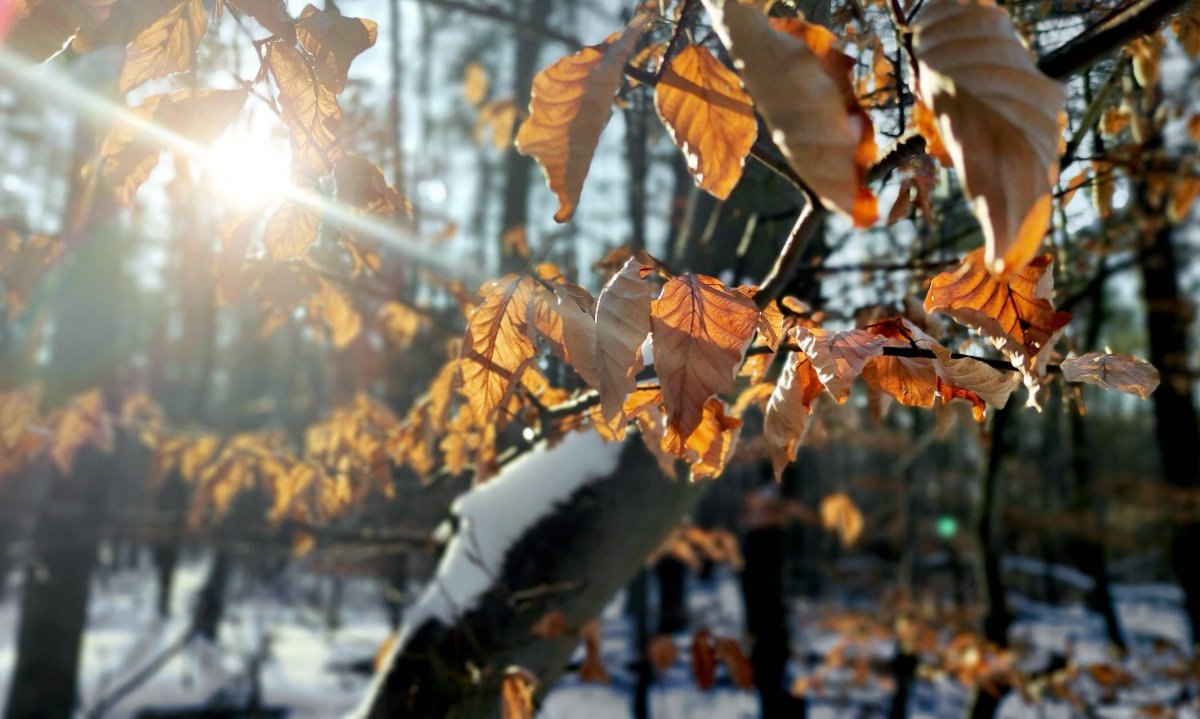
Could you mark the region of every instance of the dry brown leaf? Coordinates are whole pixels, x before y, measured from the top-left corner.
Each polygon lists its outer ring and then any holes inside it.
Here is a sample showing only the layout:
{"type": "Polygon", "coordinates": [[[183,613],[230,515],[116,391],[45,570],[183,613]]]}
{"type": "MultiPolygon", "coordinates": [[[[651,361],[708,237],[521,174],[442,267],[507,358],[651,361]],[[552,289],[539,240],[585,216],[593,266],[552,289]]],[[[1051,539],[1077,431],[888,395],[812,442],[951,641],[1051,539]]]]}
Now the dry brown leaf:
{"type": "Polygon", "coordinates": [[[660,118],[687,159],[688,168],[699,186],[720,199],[726,199],[741,177],[744,163],[757,134],[757,123],[749,97],[742,88],[737,75],[728,69],[703,46],[689,45],[679,52],[671,61],[655,86],[655,106],[660,118]]]}
{"type": "Polygon", "coordinates": [[[886,343],[885,339],[862,329],[832,332],[819,328],[796,327],[793,333],[799,347],[810,360],[822,384],[839,403],[844,403],[848,397],[854,380],[861,374],[867,362],[881,354],[886,343]]]}
{"type": "Polygon", "coordinates": [[[534,157],[542,167],[548,187],[557,195],[560,207],[553,218],[560,223],[568,221],[573,215],[600,136],[611,115],[613,97],[622,82],[624,67],[649,23],[648,15],[638,15],[628,26],[619,39],[597,46],[586,47],[574,54],[561,59],[535,76],[531,95],[530,116],[521,126],[516,136],[516,147],[521,154],[534,157]]]}
{"type": "Polygon", "coordinates": [[[660,380],[670,428],[685,441],[701,421],[704,405],[709,398],[732,388],[735,372],[757,327],[759,313],[753,302],[741,293],[731,290],[716,278],[686,273],[669,281],[653,304],[651,319],[655,364],[660,380]]]}
{"type": "Polygon", "coordinates": [[[600,652],[600,644],[602,633],[602,629],[599,617],[591,620],[581,629],[580,634],[585,644],[585,657],[578,672],[579,678],[582,682],[603,683],[609,683],[611,680],[604,666],[600,652]]]}
{"type": "Polygon", "coordinates": [[[278,86],[282,118],[289,129],[293,157],[292,161],[294,173],[304,181],[331,173],[342,152],[337,136],[341,113],[334,90],[318,81],[316,72],[301,53],[291,45],[278,40],[267,46],[266,63],[278,86]]]}
{"type": "Polygon", "coordinates": [[[813,189],[825,205],[849,215],[858,226],[868,226],[877,219],[877,200],[865,185],[866,170],[875,160],[874,132],[869,117],[857,105],[844,55],[834,48],[832,35],[825,29],[794,19],[780,26],[786,31],[776,30],[761,9],[732,0],[704,0],[715,28],[729,52],[758,111],[762,114],[775,140],[794,171],[813,189]]]}
{"type": "Polygon", "coordinates": [[[322,216],[309,206],[288,200],[269,218],[263,233],[263,242],[271,258],[277,261],[295,260],[301,258],[317,240],[322,216]]]}
{"type": "Polygon", "coordinates": [[[1005,407],[1010,396],[1020,383],[1018,377],[1011,372],[1003,372],[975,359],[969,358],[953,358],[950,350],[937,343],[931,343],[929,347],[935,354],[939,374],[951,385],[969,390],[989,405],[998,409],[1005,407]]]}
{"type": "Polygon", "coordinates": [[[647,654],[651,664],[660,675],[668,671],[674,664],[678,656],[678,650],[672,637],[665,634],[658,634],[652,639],[647,648],[647,654]]]}
{"type": "Polygon", "coordinates": [[[568,623],[564,615],[559,610],[551,610],[538,619],[530,630],[533,635],[549,640],[556,639],[565,635],[568,630],[568,623]]]}
{"type": "MultiPolygon", "coordinates": [[[[862,376],[865,383],[874,391],[885,393],[904,405],[925,408],[932,407],[936,398],[937,375],[934,363],[931,359],[881,355],[871,360],[863,369],[862,376]]],[[[913,341],[932,342],[931,338],[906,319],[898,318],[876,323],[864,328],[872,334],[885,339],[885,347],[911,347],[913,341]]]]}
{"type": "Polygon", "coordinates": [[[377,38],[377,24],[370,20],[359,18],[348,18],[341,15],[335,5],[327,4],[325,10],[320,10],[309,4],[303,9],[295,26],[296,37],[307,53],[314,59],[316,76],[320,84],[338,94],[344,90],[351,62],[360,54],[374,45],[377,38]]]}
{"type": "Polygon", "coordinates": [[[643,276],[646,269],[636,258],[630,258],[621,270],[610,279],[601,292],[593,308],[583,308],[562,284],[555,288],[561,288],[557,308],[562,320],[562,340],[572,365],[583,379],[600,394],[602,419],[618,439],[624,436],[625,415],[622,408],[626,395],[636,388],[635,374],[640,368],[638,361],[641,347],[650,331],[650,286],[643,276]]]}
{"type": "Polygon", "coordinates": [[[270,32],[284,38],[288,37],[294,32],[293,23],[286,9],[286,0],[224,0],[238,10],[250,16],[270,32]]]}
{"type": "Polygon", "coordinates": [[[127,46],[119,82],[119,92],[125,93],[146,81],[186,70],[190,67],[200,41],[207,29],[207,19],[202,0],[170,0],[164,9],[161,2],[147,3],[162,13],[157,20],[141,31],[127,46]]]}
{"type": "Polygon", "coordinates": [[[864,527],[864,521],[861,511],[853,500],[846,493],[838,492],[826,496],[822,499],[819,510],[822,526],[827,530],[837,532],[842,542],[845,546],[853,545],[861,535],[864,527]]]}
{"type": "Polygon", "coordinates": [[[17,52],[36,62],[42,62],[55,56],[69,44],[82,24],[88,19],[85,3],[80,0],[16,0],[7,7],[0,8],[0,23],[12,12],[11,23],[3,37],[5,50],[17,52]]]}
{"type": "Polygon", "coordinates": [[[1046,355],[1070,320],[1070,313],[1055,311],[1050,299],[1052,295],[1052,257],[1048,254],[1034,258],[1025,268],[1003,279],[988,273],[984,265],[984,252],[982,248],[967,254],[959,268],[939,274],[932,280],[924,305],[926,312],[938,311],[948,315],[959,323],[980,331],[1008,356],[1015,366],[1025,371],[1040,374],[1046,355]]]}
{"type": "Polygon", "coordinates": [[[1147,399],[1155,390],[1160,382],[1159,372],[1152,364],[1131,355],[1123,353],[1093,353],[1066,359],[1060,365],[1064,378],[1071,382],[1084,382],[1094,384],[1110,390],[1114,390],[1136,395],[1142,399],[1147,399]]]}
{"type": "Polygon", "coordinates": [[[534,715],[533,695],[538,683],[536,676],[526,669],[519,667],[508,667],[501,683],[501,719],[533,719],[534,715]]]}
{"type": "Polygon", "coordinates": [[[1200,53],[1200,5],[1193,3],[1186,3],[1178,14],[1171,21],[1171,26],[1187,56],[1194,61],[1200,53]]]}
{"type": "Polygon", "coordinates": [[[693,677],[698,687],[703,691],[709,691],[715,683],[716,657],[712,642],[712,637],[707,629],[699,629],[693,636],[691,647],[691,660],[693,677]]]}
{"type": "Polygon", "coordinates": [[[693,481],[719,476],[735,448],[742,421],[726,413],[725,403],[718,399],[712,398],[705,402],[701,420],[685,441],[670,426],[666,428],[662,442],[663,449],[690,462],[693,481]]]}
{"type": "Polygon", "coordinates": [[[733,684],[738,688],[744,690],[754,690],[754,674],[752,666],[736,641],[725,637],[716,637],[715,642],[715,653],[726,666],[733,684]]]}
{"type": "Polygon", "coordinates": [[[934,112],[941,135],[986,237],[986,267],[993,272],[1005,274],[1020,271],[1037,253],[1051,216],[1051,194],[1058,174],[1059,117],[1065,107],[1065,88],[1040,72],[1003,9],[982,0],[930,0],[923,5],[913,24],[913,51],[918,64],[917,96],[934,112]]]}
{"type": "Polygon", "coordinates": [[[536,348],[529,335],[527,319],[535,287],[532,278],[511,276],[484,284],[479,293],[485,297],[468,318],[468,324],[461,351],[460,364],[462,380],[461,392],[466,399],[478,426],[486,426],[496,419],[495,415],[520,378],[525,365],[535,358],[536,348]]]}
{"type": "Polygon", "coordinates": [[[813,404],[824,388],[811,362],[805,354],[798,352],[789,352],[785,364],[767,403],[763,427],[763,434],[777,479],[781,477],[784,467],[790,462],[795,460],[797,450],[807,428],[813,404]]]}

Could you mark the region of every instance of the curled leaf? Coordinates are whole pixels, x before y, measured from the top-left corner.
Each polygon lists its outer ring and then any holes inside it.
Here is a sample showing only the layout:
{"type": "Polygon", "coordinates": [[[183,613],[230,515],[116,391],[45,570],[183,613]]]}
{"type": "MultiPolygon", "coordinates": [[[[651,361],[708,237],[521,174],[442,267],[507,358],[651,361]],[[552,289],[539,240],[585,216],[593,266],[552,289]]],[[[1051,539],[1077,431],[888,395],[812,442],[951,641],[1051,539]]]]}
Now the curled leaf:
{"type": "Polygon", "coordinates": [[[819,379],[838,402],[843,403],[848,398],[851,385],[862,372],[868,361],[882,353],[886,340],[862,329],[832,332],[819,328],[798,327],[793,332],[800,348],[811,361],[819,379]]]}
{"type": "Polygon", "coordinates": [[[1066,89],[1040,72],[1004,9],[983,0],[928,0],[913,23],[913,51],[918,64],[917,96],[933,111],[942,138],[983,229],[986,240],[985,266],[994,273],[1019,272],[1037,253],[1050,219],[1052,190],[1058,174],[1059,115],[1065,109],[1066,89]]]}
{"type": "Polygon", "coordinates": [[[797,450],[807,428],[813,404],[824,388],[810,360],[802,353],[793,352],[788,354],[784,367],[767,402],[763,428],[763,437],[766,442],[776,477],[781,477],[784,467],[795,459],[797,450]]]}
{"type": "Polygon", "coordinates": [[[1082,382],[1094,384],[1107,389],[1133,394],[1145,400],[1155,391],[1160,382],[1159,372],[1152,364],[1131,355],[1123,353],[1098,353],[1094,352],[1064,360],[1060,365],[1064,378],[1071,382],[1082,382]]]}
{"type": "Polygon", "coordinates": [[[146,81],[186,70],[190,67],[201,38],[207,30],[207,19],[202,0],[170,0],[163,9],[162,1],[153,1],[146,4],[162,13],[157,20],[142,30],[128,45],[120,76],[119,85],[120,92],[125,93],[146,81]]]}
{"type": "Polygon", "coordinates": [[[857,106],[849,76],[851,65],[835,47],[831,32],[797,19],[776,29],[761,10],[737,0],[704,0],[718,34],[730,53],[750,95],[789,164],[827,206],[849,215],[859,227],[870,225],[877,219],[877,200],[865,185],[866,170],[875,160],[876,150],[870,118],[857,106]]]}

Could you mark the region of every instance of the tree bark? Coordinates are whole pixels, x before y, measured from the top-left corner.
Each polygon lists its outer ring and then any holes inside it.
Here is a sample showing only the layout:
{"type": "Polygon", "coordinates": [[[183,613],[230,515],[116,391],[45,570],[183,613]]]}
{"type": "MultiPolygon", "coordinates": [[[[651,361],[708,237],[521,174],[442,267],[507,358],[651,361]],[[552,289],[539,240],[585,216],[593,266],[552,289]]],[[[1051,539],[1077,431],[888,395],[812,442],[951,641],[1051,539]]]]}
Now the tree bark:
{"type": "MultiPolygon", "coordinates": [[[[549,639],[532,634],[533,625],[550,611],[560,612],[570,628],[578,628],[597,615],[611,596],[641,569],[645,558],[700,498],[707,484],[664,477],[639,437],[633,437],[622,446],[615,470],[584,484],[510,543],[501,568],[490,568],[492,587],[471,607],[460,607],[452,624],[427,612],[427,608],[442,601],[441,570],[419,603],[409,613],[396,649],[374,684],[363,706],[353,716],[365,719],[412,717],[459,719],[499,716],[500,684],[506,667],[519,665],[539,678],[538,696],[550,688],[562,672],[578,642],[571,634],[549,639]]],[[[527,487],[528,477],[502,474],[490,483],[516,481],[527,487]]],[[[469,530],[459,526],[464,545],[469,543],[469,530]]],[[[554,452],[556,448],[537,447],[531,452],[554,452]]]]}

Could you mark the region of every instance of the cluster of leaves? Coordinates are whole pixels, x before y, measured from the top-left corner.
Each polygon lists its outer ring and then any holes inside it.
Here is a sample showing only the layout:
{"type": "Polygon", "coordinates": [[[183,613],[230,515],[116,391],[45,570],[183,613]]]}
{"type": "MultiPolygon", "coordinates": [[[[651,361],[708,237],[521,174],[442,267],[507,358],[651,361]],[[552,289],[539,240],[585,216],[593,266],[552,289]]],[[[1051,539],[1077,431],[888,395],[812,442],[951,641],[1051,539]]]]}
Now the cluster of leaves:
{"type": "Polygon", "coordinates": [[[896,664],[881,658],[890,647],[915,659],[913,676],[930,681],[952,681],[968,691],[978,690],[998,697],[1009,692],[1018,693],[1023,701],[1034,706],[1049,702],[1065,704],[1084,715],[1118,702],[1143,717],[1171,716],[1171,710],[1144,689],[1187,683],[1195,678],[1197,666],[1179,647],[1168,642],[1156,641],[1125,662],[1113,659],[1084,664],[1069,656],[1048,659],[1020,641],[1011,648],[998,647],[973,631],[960,628],[971,624],[970,618],[957,610],[937,610],[900,600],[893,611],[882,615],[834,611],[814,620],[804,631],[835,634],[838,639],[823,656],[810,657],[811,669],[792,684],[793,694],[847,703],[858,689],[894,691],[896,664]]]}

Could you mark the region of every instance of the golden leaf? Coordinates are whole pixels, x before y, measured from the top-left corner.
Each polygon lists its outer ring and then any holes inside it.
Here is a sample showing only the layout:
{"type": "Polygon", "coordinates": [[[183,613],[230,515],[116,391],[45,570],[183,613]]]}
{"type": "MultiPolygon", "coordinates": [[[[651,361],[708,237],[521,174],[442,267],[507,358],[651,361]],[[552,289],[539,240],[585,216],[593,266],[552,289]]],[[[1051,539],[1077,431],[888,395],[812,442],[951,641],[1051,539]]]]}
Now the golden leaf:
{"type": "Polygon", "coordinates": [[[849,75],[851,66],[834,46],[830,32],[797,19],[781,25],[782,31],[776,29],[761,10],[734,0],[704,0],[717,32],[730,54],[755,105],[791,167],[829,207],[849,215],[858,226],[869,226],[877,217],[876,197],[865,187],[866,170],[875,160],[876,151],[871,120],[857,105],[849,75]]]}
{"type": "Polygon", "coordinates": [[[530,631],[534,635],[547,640],[556,639],[565,635],[568,630],[568,623],[564,615],[559,610],[551,610],[540,617],[534,624],[530,631]]]}
{"type": "Polygon", "coordinates": [[[310,4],[303,9],[295,26],[296,37],[306,52],[314,58],[316,78],[321,85],[337,94],[344,90],[351,62],[360,54],[374,45],[377,38],[377,24],[369,19],[343,17],[334,5],[327,5],[325,10],[319,10],[310,4]]]}
{"type": "Polygon", "coordinates": [[[147,123],[169,128],[173,132],[199,144],[208,144],[225,130],[243,107],[247,94],[246,90],[201,90],[194,93],[188,88],[169,94],[152,95],[130,113],[134,119],[118,120],[106,136],[100,147],[98,169],[100,182],[110,188],[119,204],[131,204],[137,190],[156,166],[163,148],[161,142],[146,129],[147,123]]]}
{"type": "Polygon", "coordinates": [[[701,421],[685,440],[670,425],[666,428],[661,444],[665,451],[687,460],[691,464],[692,480],[700,480],[719,476],[735,448],[742,421],[726,413],[725,403],[713,397],[704,403],[701,421]]]}
{"type": "Polygon", "coordinates": [[[854,544],[861,535],[864,527],[864,521],[861,511],[853,500],[846,493],[838,492],[825,496],[821,501],[819,511],[822,525],[825,529],[837,532],[843,544],[847,546],[854,544]]]}
{"type": "Polygon", "coordinates": [[[48,450],[50,458],[61,473],[69,474],[79,451],[89,444],[107,453],[112,450],[114,435],[111,419],[105,410],[103,395],[99,389],[93,389],[73,398],[69,404],[57,414],[53,425],[53,435],[48,450]]]}
{"type": "Polygon", "coordinates": [[[726,199],[741,177],[744,163],[757,134],[757,123],[749,97],[741,87],[738,77],[701,45],[688,45],[675,56],[661,76],[655,88],[655,106],[660,118],[687,159],[688,168],[699,186],[720,199],[726,199]]]}
{"type": "Polygon", "coordinates": [[[1019,272],[1037,253],[1050,219],[1052,190],[1058,174],[1059,117],[1066,104],[1065,88],[1040,72],[1004,10],[982,0],[930,0],[921,9],[913,25],[913,51],[919,66],[917,96],[934,112],[941,135],[986,237],[985,267],[997,273],[1019,272]]]}
{"type": "Polygon", "coordinates": [[[537,685],[537,678],[529,671],[519,667],[509,667],[506,671],[501,683],[501,719],[534,719],[533,694],[537,685]]]}
{"type": "Polygon", "coordinates": [[[527,317],[535,286],[532,278],[511,276],[487,283],[479,290],[484,300],[470,315],[461,351],[460,363],[462,382],[461,390],[478,426],[491,425],[497,412],[520,378],[525,365],[536,356],[536,347],[529,335],[527,317]]]}
{"type": "Polygon", "coordinates": [[[651,320],[655,364],[660,380],[670,428],[685,441],[701,421],[705,404],[709,397],[732,389],[735,372],[757,327],[759,313],[753,302],[741,293],[731,290],[717,279],[703,275],[687,274],[672,279],[664,286],[660,295],[653,303],[651,320]]]}
{"type": "Polygon", "coordinates": [[[119,87],[121,93],[125,93],[146,81],[186,70],[190,67],[201,38],[207,30],[207,19],[202,0],[169,0],[164,8],[161,0],[146,3],[154,8],[150,12],[161,12],[157,20],[141,31],[128,45],[120,76],[119,87]]]}
{"type": "Polygon", "coordinates": [[[629,25],[619,39],[602,45],[587,47],[558,61],[535,76],[531,95],[530,116],[521,126],[516,136],[516,147],[521,154],[534,157],[542,167],[548,187],[557,195],[560,207],[553,218],[560,223],[568,221],[573,215],[600,136],[611,115],[613,97],[621,83],[625,64],[635,48],[649,22],[648,15],[638,15],[629,25]]]}
{"type": "Polygon", "coordinates": [[[376,317],[386,338],[400,350],[408,349],[422,330],[428,323],[425,316],[405,304],[395,301],[384,304],[378,311],[376,317]]]}
{"type": "Polygon", "coordinates": [[[399,210],[407,211],[408,206],[405,200],[393,187],[388,184],[381,169],[361,155],[347,152],[334,163],[334,173],[338,201],[358,209],[389,218],[399,210]]]}
{"type": "Polygon", "coordinates": [[[1056,312],[1050,300],[1052,292],[1052,257],[1048,254],[1035,258],[1022,270],[1002,279],[989,274],[984,267],[983,248],[967,254],[959,268],[939,274],[932,280],[924,305],[926,312],[939,311],[989,337],[1012,361],[1017,368],[1040,371],[1037,366],[1071,319],[1070,312],[1056,312]]]}
{"type": "Polygon", "coordinates": [[[1159,372],[1153,365],[1129,354],[1121,353],[1088,353],[1082,356],[1065,359],[1061,364],[1061,370],[1066,381],[1091,383],[1110,390],[1114,390],[1136,395],[1142,399],[1147,399],[1155,390],[1160,382],[1159,372]]]}
{"type": "MultiPolygon", "coordinates": [[[[881,355],[872,359],[863,369],[862,378],[871,390],[885,393],[904,405],[925,408],[932,407],[936,398],[937,374],[933,361],[926,358],[915,358],[881,355]]],[[[907,320],[901,318],[882,321],[865,328],[868,332],[885,340],[885,347],[911,347],[914,340],[924,343],[932,343],[933,339],[907,320]]]]}
{"type": "Polygon", "coordinates": [[[302,257],[317,240],[322,216],[310,207],[288,200],[269,218],[263,233],[263,242],[272,259],[278,261],[294,260],[302,257]]]}
{"type": "Polygon", "coordinates": [[[824,388],[811,362],[805,354],[797,352],[789,352],[784,367],[767,402],[763,427],[763,434],[777,479],[781,477],[784,467],[790,462],[795,460],[797,450],[807,428],[813,404],[824,388]]]}
{"type": "Polygon", "coordinates": [[[622,269],[607,282],[593,308],[583,308],[570,296],[560,295],[557,308],[562,320],[562,339],[569,361],[583,379],[600,394],[602,418],[618,439],[624,436],[625,415],[622,408],[626,395],[636,387],[635,374],[641,369],[637,362],[641,347],[651,329],[650,312],[651,304],[649,283],[643,278],[644,267],[636,258],[630,258],[622,269]]]}
{"type": "Polygon", "coordinates": [[[797,327],[792,331],[799,347],[809,359],[820,381],[839,403],[844,403],[848,397],[852,383],[862,372],[868,361],[881,354],[886,340],[861,329],[833,332],[818,328],[797,327]]]}
{"type": "Polygon", "coordinates": [[[318,81],[316,73],[297,49],[286,43],[277,41],[267,45],[266,62],[278,86],[282,117],[290,132],[294,172],[303,180],[329,174],[342,153],[337,137],[341,113],[334,90],[318,81]]]}
{"type": "Polygon", "coordinates": [[[473,61],[466,64],[463,74],[463,96],[471,105],[480,106],[486,99],[489,92],[489,78],[486,68],[478,62],[473,61]]]}
{"type": "Polygon", "coordinates": [[[45,274],[62,256],[63,246],[59,239],[43,235],[31,235],[23,238],[18,233],[0,225],[0,284],[3,288],[3,300],[9,319],[14,320],[23,312],[29,300],[35,295],[45,274]]]}
{"type": "Polygon", "coordinates": [[[476,123],[475,132],[475,141],[482,144],[490,131],[492,145],[497,149],[502,150],[508,147],[513,141],[513,129],[518,118],[518,111],[511,97],[491,101],[481,107],[476,123]]]}
{"type": "Polygon", "coordinates": [[[308,303],[310,310],[321,319],[329,330],[332,342],[336,348],[343,349],[356,338],[361,327],[361,317],[346,296],[329,282],[321,279],[317,290],[308,303]]]}

